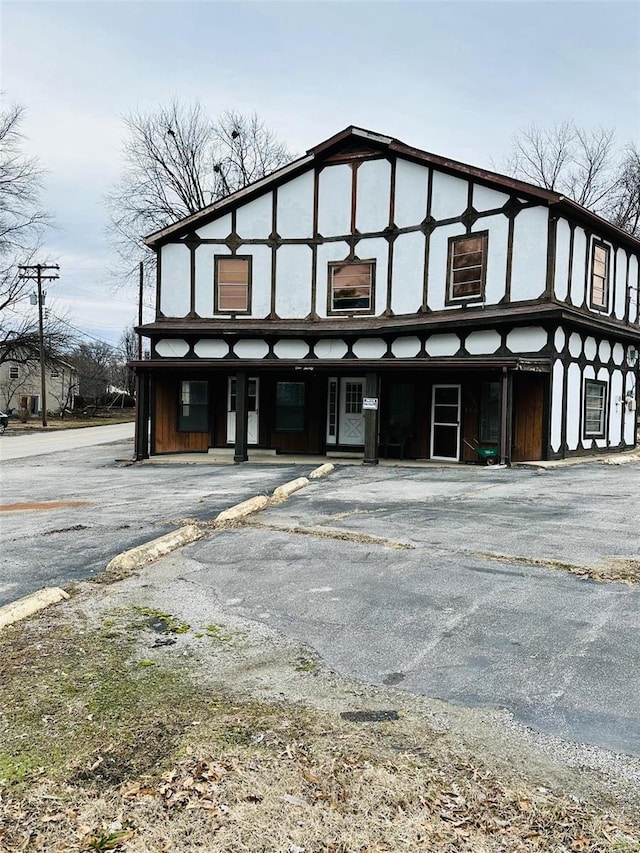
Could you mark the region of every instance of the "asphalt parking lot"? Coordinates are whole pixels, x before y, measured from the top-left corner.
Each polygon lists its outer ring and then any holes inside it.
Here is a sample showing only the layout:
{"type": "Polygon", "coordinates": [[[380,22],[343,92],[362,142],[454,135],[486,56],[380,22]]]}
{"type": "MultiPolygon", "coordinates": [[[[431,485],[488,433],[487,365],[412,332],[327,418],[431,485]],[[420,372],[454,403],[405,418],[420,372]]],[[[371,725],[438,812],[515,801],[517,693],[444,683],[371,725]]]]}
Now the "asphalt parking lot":
{"type": "Polygon", "coordinates": [[[563,561],[586,566],[613,556],[639,557],[640,464],[617,467],[592,463],[541,472],[536,470],[344,468],[254,518],[259,527],[228,532],[190,545],[183,553],[205,567],[201,572],[191,564],[189,580],[212,588],[239,615],[262,622],[315,648],[329,665],[340,672],[466,705],[508,708],[519,721],[540,731],[640,756],[640,588],[592,582],[558,568],[537,565],[527,560],[563,561]],[[352,541],[287,532],[305,527],[355,534],[352,541]],[[407,551],[357,539],[358,533],[412,546],[407,551]]]}
{"type": "MultiPolygon", "coordinates": [[[[251,519],[250,526],[217,532],[170,556],[184,596],[220,601],[228,610],[309,645],[336,671],[464,705],[507,708],[519,722],[547,733],[640,757],[640,588],[617,584],[603,584],[576,576],[555,562],[587,567],[615,557],[639,558],[640,463],[616,467],[591,463],[551,470],[468,467],[392,468],[338,467],[333,473],[251,519]]],[[[126,465],[117,462],[122,445],[107,446],[3,463],[3,502],[65,500],[90,502],[83,506],[2,514],[2,600],[51,583],[61,584],[99,572],[115,553],[168,531],[183,518],[210,519],[229,505],[308,472],[311,465],[126,465]]],[[[188,611],[189,601],[176,595],[175,606],[188,611]]]]}

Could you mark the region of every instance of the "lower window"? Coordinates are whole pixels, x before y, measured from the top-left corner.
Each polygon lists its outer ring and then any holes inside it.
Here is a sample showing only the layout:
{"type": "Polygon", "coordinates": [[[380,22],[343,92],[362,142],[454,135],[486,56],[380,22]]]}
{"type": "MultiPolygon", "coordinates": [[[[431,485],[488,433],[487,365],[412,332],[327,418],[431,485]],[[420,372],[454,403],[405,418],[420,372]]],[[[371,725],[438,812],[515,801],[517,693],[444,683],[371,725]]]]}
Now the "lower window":
{"type": "Polygon", "coordinates": [[[585,438],[605,438],[606,397],[607,393],[607,383],[597,380],[585,380],[584,391],[583,434],[585,438]]]}
{"type": "Polygon", "coordinates": [[[207,432],[209,428],[208,417],[208,383],[204,381],[182,381],[181,385],[178,424],[178,431],[195,432],[207,432]]]}
{"type": "Polygon", "coordinates": [[[303,432],[305,425],[304,413],[305,401],[305,384],[301,382],[277,382],[276,389],[275,430],[279,432],[303,432]]]}
{"type": "Polygon", "coordinates": [[[481,385],[480,408],[480,423],[479,440],[482,442],[499,442],[501,435],[501,386],[499,382],[483,382],[481,385]]]}

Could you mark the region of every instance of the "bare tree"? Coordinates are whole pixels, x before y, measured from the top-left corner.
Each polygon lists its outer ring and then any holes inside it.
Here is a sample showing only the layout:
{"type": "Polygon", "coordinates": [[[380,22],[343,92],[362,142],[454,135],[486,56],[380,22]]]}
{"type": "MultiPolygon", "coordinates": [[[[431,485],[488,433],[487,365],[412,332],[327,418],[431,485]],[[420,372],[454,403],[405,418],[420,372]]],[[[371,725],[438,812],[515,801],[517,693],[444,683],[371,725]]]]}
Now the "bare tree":
{"type": "Polygon", "coordinates": [[[633,146],[623,153],[616,144],[614,131],[600,127],[589,131],[579,127],[571,120],[549,128],[542,128],[532,125],[522,130],[514,137],[512,149],[506,163],[506,171],[513,176],[565,195],[585,207],[609,219],[632,233],[638,228],[638,209],[640,205],[640,182],[638,178],[638,152],[633,146]]]}
{"type": "Polygon", "coordinates": [[[286,147],[255,113],[247,116],[234,111],[226,111],[215,121],[207,116],[198,103],[187,105],[175,101],[153,112],[130,114],[124,118],[127,135],[123,150],[124,168],[120,179],[105,199],[110,217],[109,235],[123,262],[123,270],[132,277],[140,259],[148,255],[143,243],[144,236],[195,212],[273,171],[290,160],[291,156],[286,147]]]}
{"type": "MultiPolygon", "coordinates": [[[[24,107],[14,105],[0,110],[0,363],[9,360],[25,364],[39,357],[39,334],[36,312],[27,309],[34,282],[19,277],[18,265],[30,263],[40,247],[45,229],[50,223],[50,216],[39,206],[44,173],[38,161],[25,155],[23,151],[24,138],[21,128],[24,117],[24,107]]],[[[48,355],[53,357],[63,351],[69,344],[70,337],[64,324],[52,316],[45,323],[45,343],[48,355]]]]}
{"type": "Polygon", "coordinates": [[[80,396],[84,398],[86,404],[89,400],[95,411],[99,403],[99,398],[107,394],[109,387],[117,382],[118,370],[118,358],[115,349],[105,342],[98,341],[84,342],[79,344],[67,358],[73,364],[77,371],[79,391],[80,396]]]}
{"type": "Polygon", "coordinates": [[[640,152],[635,145],[631,144],[625,150],[618,183],[615,189],[607,199],[606,215],[615,225],[640,238],[640,152]]]}

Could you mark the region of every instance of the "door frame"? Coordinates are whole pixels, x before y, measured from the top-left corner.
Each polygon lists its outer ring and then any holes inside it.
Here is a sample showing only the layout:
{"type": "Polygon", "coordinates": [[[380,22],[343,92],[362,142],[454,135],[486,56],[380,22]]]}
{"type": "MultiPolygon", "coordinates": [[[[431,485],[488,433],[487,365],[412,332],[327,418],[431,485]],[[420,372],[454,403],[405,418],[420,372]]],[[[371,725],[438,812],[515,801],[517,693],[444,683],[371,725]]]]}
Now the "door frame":
{"type": "MultiPolygon", "coordinates": [[[[236,412],[231,410],[231,393],[232,383],[235,382],[235,376],[231,375],[227,377],[226,416],[226,445],[235,445],[235,418],[236,412]],[[233,414],[233,438],[231,438],[230,422],[233,414]]],[[[250,426],[252,420],[255,426],[255,441],[250,441],[249,436],[251,431],[249,426],[248,431],[247,440],[248,446],[257,446],[259,443],[260,421],[259,417],[260,405],[260,381],[258,377],[251,376],[247,378],[247,382],[256,382],[256,408],[252,411],[248,411],[248,422],[250,426]]]]}
{"type": "Polygon", "coordinates": [[[365,439],[364,434],[364,426],[365,420],[362,408],[360,414],[362,422],[362,441],[349,444],[341,440],[341,431],[343,426],[344,420],[347,416],[344,410],[346,402],[346,382],[360,383],[362,390],[362,399],[365,395],[366,380],[364,376],[344,376],[338,377],[337,400],[337,420],[336,437],[338,446],[347,447],[363,447],[365,439]]]}
{"type": "Polygon", "coordinates": [[[461,416],[462,388],[461,384],[451,383],[436,383],[432,385],[431,402],[431,408],[430,449],[430,458],[441,461],[460,461],[461,437],[461,416]],[[457,424],[441,424],[435,422],[435,404],[436,390],[442,388],[456,388],[458,393],[457,412],[457,424]],[[434,456],[434,447],[435,425],[450,426],[456,426],[457,431],[456,440],[456,457],[434,456]]]}

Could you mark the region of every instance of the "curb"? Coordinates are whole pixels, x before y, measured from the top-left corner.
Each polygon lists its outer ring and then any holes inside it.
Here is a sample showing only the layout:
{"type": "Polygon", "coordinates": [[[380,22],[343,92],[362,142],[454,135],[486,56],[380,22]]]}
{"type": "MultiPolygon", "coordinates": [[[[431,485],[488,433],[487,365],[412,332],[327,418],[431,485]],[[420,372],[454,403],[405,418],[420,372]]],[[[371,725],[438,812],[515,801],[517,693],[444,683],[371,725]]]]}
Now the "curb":
{"type": "Polygon", "coordinates": [[[23,619],[45,608],[50,605],[66,599],[70,598],[69,594],[59,587],[49,587],[13,602],[0,608],[0,629],[23,619]]]}
{"type": "Polygon", "coordinates": [[[318,479],[327,475],[333,471],[336,466],[332,463],[324,463],[312,471],[309,475],[309,479],[318,479]]]}
{"type": "Polygon", "coordinates": [[[105,571],[131,571],[141,568],[180,547],[203,537],[203,531],[195,525],[187,525],[139,546],[121,553],[112,559],[107,565],[105,571]]]}
{"type": "Polygon", "coordinates": [[[285,499],[295,492],[309,485],[309,479],[306,477],[299,477],[284,484],[276,488],[273,493],[273,498],[277,500],[281,500],[285,499]]]}
{"type": "Polygon", "coordinates": [[[256,496],[235,505],[219,513],[214,522],[222,522],[234,520],[248,515],[254,512],[264,509],[269,504],[269,499],[264,496],[256,496]]]}

